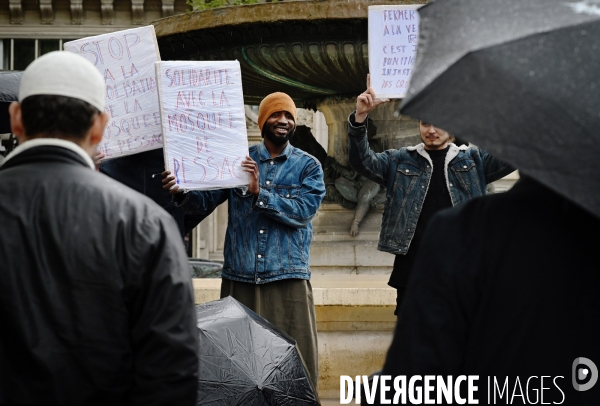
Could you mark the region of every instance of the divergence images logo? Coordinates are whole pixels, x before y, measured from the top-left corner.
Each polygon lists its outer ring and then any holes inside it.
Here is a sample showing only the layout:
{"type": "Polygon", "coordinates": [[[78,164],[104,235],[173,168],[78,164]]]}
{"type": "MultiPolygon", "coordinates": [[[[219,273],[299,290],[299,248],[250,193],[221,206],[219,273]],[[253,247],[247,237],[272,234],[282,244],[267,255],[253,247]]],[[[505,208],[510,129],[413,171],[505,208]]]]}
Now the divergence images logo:
{"type": "Polygon", "coordinates": [[[574,389],[578,391],[586,391],[592,388],[596,383],[598,379],[598,370],[595,364],[589,359],[584,357],[580,357],[575,359],[572,365],[572,381],[574,389]]]}

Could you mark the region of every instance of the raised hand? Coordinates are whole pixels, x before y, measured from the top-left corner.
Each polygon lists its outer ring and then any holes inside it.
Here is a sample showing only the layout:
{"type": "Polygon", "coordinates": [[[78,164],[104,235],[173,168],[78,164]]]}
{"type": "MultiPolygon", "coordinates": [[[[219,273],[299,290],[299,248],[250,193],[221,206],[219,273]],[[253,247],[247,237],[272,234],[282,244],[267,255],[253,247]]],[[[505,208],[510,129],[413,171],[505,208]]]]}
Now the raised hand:
{"type": "Polygon", "coordinates": [[[171,174],[171,172],[167,170],[161,173],[162,178],[162,188],[166,190],[170,193],[174,195],[182,192],[183,191],[179,189],[179,187],[176,183],[175,176],[171,174]]]}
{"type": "Polygon", "coordinates": [[[371,86],[370,79],[370,74],[367,74],[367,89],[357,97],[355,120],[358,124],[364,122],[367,116],[375,107],[390,100],[388,99],[377,99],[375,91],[371,86]]]}
{"type": "Polygon", "coordinates": [[[250,174],[251,181],[248,190],[252,195],[256,196],[260,193],[259,182],[260,175],[259,172],[258,165],[253,159],[246,155],[246,158],[242,161],[241,165],[243,170],[244,171],[250,174]]]}
{"type": "Polygon", "coordinates": [[[106,156],[105,153],[100,150],[97,150],[93,158],[92,157],[95,166],[95,170],[98,171],[99,171],[101,162],[105,157],[106,156]]]}

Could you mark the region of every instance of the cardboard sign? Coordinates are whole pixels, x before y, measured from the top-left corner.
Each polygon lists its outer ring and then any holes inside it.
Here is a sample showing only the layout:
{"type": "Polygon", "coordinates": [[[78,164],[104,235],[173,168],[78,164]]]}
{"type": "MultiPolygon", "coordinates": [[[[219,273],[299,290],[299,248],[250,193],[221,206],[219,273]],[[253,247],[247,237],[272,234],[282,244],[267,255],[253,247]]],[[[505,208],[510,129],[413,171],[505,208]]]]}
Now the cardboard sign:
{"type": "Polygon", "coordinates": [[[146,26],[82,39],[64,43],[65,51],[75,52],[85,57],[95,65],[104,77],[106,89],[105,97],[106,103],[105,111],[109,112],[110,118],[98,149],[106,154],[106,159],[134,154],[163,147],[163,143],[154,64],[160,59],[154,27],[146,26]]]}
{"type": "Polygon", "coordinates": [[[177,184],[184,189],[206,190],[247,186],[250,182],[249,174],[242,171],[241,162],[248,154],[248,146],[240,64],[236,61],[167,61],[155,63],[158,84],[162,123],[165,145],[164,150],[166,167],[175,176],[177,184]]]}
{"type": "Polygon", "coordinates": [[[419,28],[419,18],[417,9],[423,5],[387,5],[385,6],[369,6],[368,16],[369,36],[369,65],[371,85],[374,89],[378,98],[403,98],[406,94],[415,62],[419,28]]]}

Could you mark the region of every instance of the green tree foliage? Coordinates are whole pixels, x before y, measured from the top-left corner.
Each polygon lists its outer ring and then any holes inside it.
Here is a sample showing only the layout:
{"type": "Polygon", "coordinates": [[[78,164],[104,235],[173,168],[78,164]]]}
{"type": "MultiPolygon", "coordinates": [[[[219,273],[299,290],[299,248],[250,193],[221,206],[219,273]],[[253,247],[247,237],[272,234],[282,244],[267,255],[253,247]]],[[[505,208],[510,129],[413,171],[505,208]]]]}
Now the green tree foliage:
{"type": "Polygon", "coordinates": [[[233,6],[259,3],[261,0],[187,0],[187,4],[191,6],[195,10],[202,10],[220,7],[233,6]]]}

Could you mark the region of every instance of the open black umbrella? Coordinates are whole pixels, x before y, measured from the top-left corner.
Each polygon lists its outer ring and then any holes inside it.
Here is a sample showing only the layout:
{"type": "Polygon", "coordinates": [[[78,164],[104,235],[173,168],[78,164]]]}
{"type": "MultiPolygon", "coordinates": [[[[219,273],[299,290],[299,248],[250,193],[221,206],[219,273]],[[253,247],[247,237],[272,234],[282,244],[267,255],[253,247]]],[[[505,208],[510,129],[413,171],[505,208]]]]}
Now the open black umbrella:
{"type": "Polygon", "coordinates": [[[226,298],[197,306],[197,316],[200,341],[199,362],[200,360],[197,405],[315,405],[319,404],[305,367],[294,340],[233,298],[226,298]]]}
{"type": "Polygon", "coordinates": [[[477,144],[600,217],[600,2],[595,0],[445,0],[433,2],[419,9],[420,19],[420,36],[417,58],[408,93],[400,108],[403,113],[432,123],[477,144]]]}
{"type": "Polygon", "coordinates": [[[18,101],[18,96],[19,88],[22,72],[5,71],[0,73],[0,134],[9,133],[11,132],[10,121],[8,110],[8,106],[14,101],[18,101]]]}

